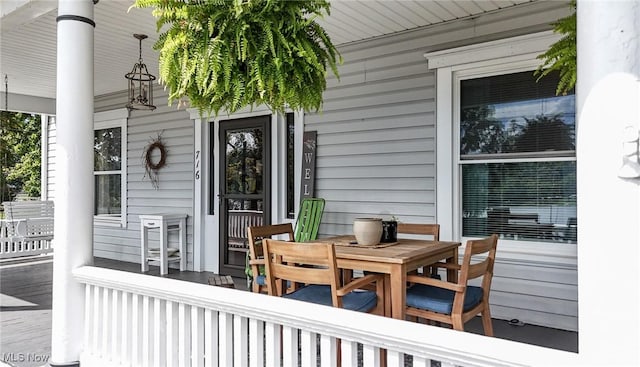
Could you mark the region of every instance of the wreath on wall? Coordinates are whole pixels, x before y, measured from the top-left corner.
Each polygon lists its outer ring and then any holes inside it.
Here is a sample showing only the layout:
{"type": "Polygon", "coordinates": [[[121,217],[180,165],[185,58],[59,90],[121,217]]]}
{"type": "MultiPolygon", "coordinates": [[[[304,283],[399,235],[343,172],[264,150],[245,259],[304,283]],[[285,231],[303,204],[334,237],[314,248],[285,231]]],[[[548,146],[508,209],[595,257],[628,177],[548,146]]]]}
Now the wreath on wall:
{"type": "Polygon", "coordinates": [[[158,171],[166,165],[167,155],[167,150],[161,139],[162,132],[158,133],[156,138],[152,138],[149,144],[144,148],[143,153],[142,160],[145,167],[145,174],[142,178],[148,177],[151,182],[154,189],[158,190],[159,186],[159,180],[158,171]],[[155,162],[153,158],[156,151],[160,153],[160,158],[155,162]]]}

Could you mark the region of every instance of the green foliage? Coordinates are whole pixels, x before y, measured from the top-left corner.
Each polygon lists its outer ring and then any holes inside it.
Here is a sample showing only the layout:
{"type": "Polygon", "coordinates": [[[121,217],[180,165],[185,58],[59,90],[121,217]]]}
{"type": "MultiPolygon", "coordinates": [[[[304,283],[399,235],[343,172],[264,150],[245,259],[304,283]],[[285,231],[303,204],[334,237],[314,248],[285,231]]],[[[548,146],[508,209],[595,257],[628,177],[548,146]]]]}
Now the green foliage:
{"type": "Polygon", "coordinates": [[[576,1],[572,0],[571,5],[574,11],[570,16],[561,19],[554,24],[554,32],[564,35],[561,39],[555,43],[544,53],[536,58],[543,60],[543,64],[535,71],[539,79],[556,70],[560,72],[560,79],[557,86],[556,95],[566,94],[574,88],[577,80],[577,51],[576,47],[577,41],[577,28],[576,1]]]}
{"type": "Polygon", "coordinates": [[[0,168],[1,172],[0,187],[1,200],[12,200],[18,193],[23,192],[32,197],[40,197],[40,170],[41,164],[40,149],[40,116],[2,111],[0,119],[2,123],[0,138],[0,168]]]}
{"type": "Polygon", "coordinates": [[[159,32],[163,29],[154,48],[159,51],[159,81],[169,89],[169,103],[187,97],[191,105],[203,112],[213,112],[217,115],[222,108],[230,114],[244,107],[265,104],[274,110],[283,112],[287,106],[293,109],[319,110],[322,104],[322,94],[326,87],[325,79],[328,65],[338,76],[336,63],[342,61],[325,30],[314,20],[325,12],[329,14],[330,4],[325,0],[306,0],[292,1],[270,0],[136,0],[132,7],[144,8],[153,6],[159,32]]]}

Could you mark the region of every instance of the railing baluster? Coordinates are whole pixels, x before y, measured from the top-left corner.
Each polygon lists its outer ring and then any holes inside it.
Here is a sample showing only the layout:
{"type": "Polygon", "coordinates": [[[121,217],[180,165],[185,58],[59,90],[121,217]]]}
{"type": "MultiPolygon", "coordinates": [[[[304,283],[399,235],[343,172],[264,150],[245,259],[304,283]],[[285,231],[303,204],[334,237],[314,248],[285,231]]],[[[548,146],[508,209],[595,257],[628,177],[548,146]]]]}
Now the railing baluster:
{"type": "Polygon", "coordinates": [[[323,334],[320,338],[320,358],[322,367],[335,367],[337,364],[337,339],[323,334]]]}
{"type": "Polygon", "coordinates": [[[178,309],[179,318],[178,355],[178,366],[182,367],[186,367],[190,366],[191,343],[190,320],[190,306],[180,303],[178,309]]]}
{"type": "Polygon", "coordinates": [[[205,366],[209,367],[213,367],[218,366],[218,312],[206,308],[205,313],[205,366]]]}
{"type": "Polygon", "coordinates": [[[431,362],[430,359],[422,358],[424,357],[418,357],[414,356],[413,359],[413,367],[429,367],[431,366],[431,362]]]}
{"type": "Polygon", "coordinates": [[[179,331],[178,304],[171,301],[166,301],[166,359],[167,365],[171,367],[178,365],[179,331]]]}
{"type": "Polygon", "coordinates": [[[167,339],[166,334],[166,322],[167,318],[165,313],[166,309],[164,305],[165,301],[155,297],[153,304],[154,310],[153,321],[154,319],[153,356],[152,365],[156,367],[161,367],[166,366],[166,356],[167,348],[166,343],[167,339]]]}
{"type": "Polygon", "coordinates": [[[400,367],[404,366],[404,354],[400,352],[394,351],[387,351],[387,367],[400,367]]]}
{"type": "Polygon", "coordinates": [[[141,340],[141,323],[142,319],[141,310],[142,306],[140,296],[136,294],[132,294],[132,314],[131,333],[132,337],[131,350],[131,361],[133,366],[139,366],[141,362],[142,341],[141,340]]]}
{"type": "Polygon", "coordinates": [[[376,367],[380,366],[380,349],[366,343],[363,347],[363,365],[370,367],[376,367]]]}
{"type": "Polygon", "coordinates": [[[249,320],[249,336],[250,340],[249,345],[249,365],[253,367],[260,367],[264,366],[264,335],[264,322],[253,318],[249,320]]]}
{"type": "Polygon", "coordinates": [[[111,338],[110,343],[110,349],[109,354],[112,360],[116,363],[120,363],[121,359],[121,346],[120,342],[121,334],[121,325],[120,323],[122,319],[121,296],[122,292],[116,290],[112,291],[111,307],[110,334],[111,338]]]}
{"type": "Polygon", "coordinates": [[[219,312],[219,366],[233,366],[233,315],[225,312],[219,312]]]}
{"type": "Polygon", "coordinates": [[[301,367],[315,367],[317,358],[317,343],[316,334],[306,330],[301,330],[301,367]]]}
{"type": "Polygon", "coordinates": [[[94,330],[92,337],[92,348],[91,348],[96,356],[101,356],[100,351],[100,341],[99,339],[101,335],[101,308],[101,288],[95,287],[93,294],[94,298],[93,303],[93,308],[92,313],[93,319],[92,321],[94,330]]]}
{"type": "Polygon", "coordinates": [[[92,293],[95,287],[89,284],[85,284],[85,304],[84,327],[84,344],[86,347],[85,353],[86,352],[92,353],[92,328],[93,313],[92,300],[92,293]]]}
{"type": "Polygon", "coordinates": [[[356,367],[358,366],[357,349],[357,343],[352,341],[345,340],[341,340],[341,350],[342,366],[345,367],[353,366],[356,367]]]}
{"type": "Polygon", "coordinates": [[[124,365],[128,365],[132,360],[131,355],[132,345],[132,326],[132,307],[131,294],[123,290],[121,299],[122,307],[121,332],[121,355],[120,362],[124,365]]]}
{"type": "Polygon", "coordinates": [[[110,359],[110,345],[111,339],[109,334],[111,325],[110,324],[111,313],[110,294],[110,289],[106,287],[102,289],[102,312],[101,317],[102,325],[101,348],[101,354],[103,358],[110,359]]]}
{"type": "Polygon", "coordinates": [[[234,339],[233,345],[234,367],[246,367],[248,364],[248,320],[246,317],[242,317],[238,315],[233,315],[233,330],[234,328],[233,341],[234,339]]]}
{"type": "Polygon", "coordinates": [[[191,366],[200,367],[204,366],[204,343],[205,339],[204,334],[204,308],[193,306],[191,308],[191,366]]]}
{"type": "Polygon", "coordinates": [[[280,331],[280,325],[271,322],[267,322],[265,326],[266,340],[266,367],[273,367],[280,366],[280,352],[281,348],[280,331]]]}
{"type": "Polygon", "coordinates": [[[283,367],[298,367],[298,347],[299,341],[297,328],[290,327],[284,326],[286,327],[282,327],[283,333],[282,331],[283,339],[282,343],[283,345],[283,367]]]}
{"type": "Polygon", "coordinates": [[[152,349],[152,333],[154,332],[152,323],[151,322],[151,313],[150,298],[147,296],[143,296],[142,303],[142,367],[151,367],[152,349]]]}

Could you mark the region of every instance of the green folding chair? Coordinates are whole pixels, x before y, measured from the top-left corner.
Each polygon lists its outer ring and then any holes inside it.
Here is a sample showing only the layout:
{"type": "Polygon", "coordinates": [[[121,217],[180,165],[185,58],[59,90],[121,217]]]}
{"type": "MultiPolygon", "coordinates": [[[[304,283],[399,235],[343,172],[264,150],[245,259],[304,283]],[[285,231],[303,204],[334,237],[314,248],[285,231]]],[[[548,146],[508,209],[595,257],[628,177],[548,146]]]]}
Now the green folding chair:
{"type": "Polygon", "coordinates": [[[324,209],[325,204],[325,200],[321,198],[304,198],[301,203],[299,215],[296,221],[294,237],[296,242],[302,242],[316,240],[324,209]]]}
{"type": "MultiPolygon", "coordinates": [[[[296,221],[294,237],[296,242],[312,241],[316,239],[324,210],[325,200],[321,198],[304,198],[301,203],[299,214],[296,221]]],[[[249,250],[246,256],[245,273],[247,277],[247,283],[250,288],[253,276],[253,271],[249,263],[250,259],[249,250]]],[[[261,275],[264,275],[264,271],[261,268],[261,275]]]]}

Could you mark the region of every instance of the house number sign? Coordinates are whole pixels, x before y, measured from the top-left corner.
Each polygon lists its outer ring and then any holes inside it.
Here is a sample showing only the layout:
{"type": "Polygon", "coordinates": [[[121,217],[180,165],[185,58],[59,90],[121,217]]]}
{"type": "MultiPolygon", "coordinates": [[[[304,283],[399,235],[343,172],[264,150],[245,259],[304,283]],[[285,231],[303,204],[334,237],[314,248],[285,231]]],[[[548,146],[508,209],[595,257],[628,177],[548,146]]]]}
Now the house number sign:
{"type": "Polygon", "coordinates": [[[314,197],[315,168],[317,132],[315,131],[306,131],[303,135],[303,150],[302,171],[301,190],[300,197],[301,199],[314,197]]]}

